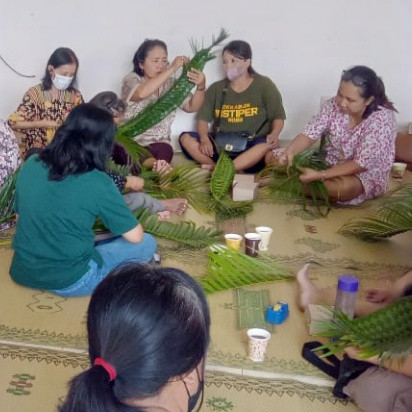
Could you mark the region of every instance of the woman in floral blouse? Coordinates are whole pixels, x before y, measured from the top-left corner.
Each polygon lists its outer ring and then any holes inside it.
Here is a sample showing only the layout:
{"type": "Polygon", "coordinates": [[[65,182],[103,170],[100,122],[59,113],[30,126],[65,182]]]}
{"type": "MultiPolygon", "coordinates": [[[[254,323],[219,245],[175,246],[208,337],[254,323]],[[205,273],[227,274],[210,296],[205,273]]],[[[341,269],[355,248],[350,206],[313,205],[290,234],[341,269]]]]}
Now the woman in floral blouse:
{"type": "Polygon", "coordinates": [[[395,116],[396,109],[386,96],[384,84],[372,69],[364,66],[356,66],[343,72],[337,94],[334,98],[327,100],[322,106],[320,111],[307,125],[301,134],[295,137],[286,149],[275,149],[267,159],[268,163],[279,161],[285,164],[290,164],[294,156],[313,145],[321,136],[328,135],[326,143],[326,162],[331,166],[327,169],[320,171],[307,168],[303,170],[300,179],[303,184],[319,180],[324,182],[329,194],[330,198],[339,203],[352,205],[361,203],[365,200],[383,195],[387,188],[388,179],[395,152],[395,140],[397,133],[397,126],[395,116]]]}
{"type": "Polygon", "coordinates": [[[79,91],[75,88],[78,65],[78,60],[74,52],[68,48],[58,48],[52,54],[48,60],[44,76],[41,83],[31,88],[25,93],[21,102],[16,111],[9,116],[9,123],[12,128],[22,134],[22,142],[24,146],[23,153],[25,156],[30,148],[44,148],[53,138],[56,130],[62,123],[73,108],[83,102],[83,98],[79,91]]]}

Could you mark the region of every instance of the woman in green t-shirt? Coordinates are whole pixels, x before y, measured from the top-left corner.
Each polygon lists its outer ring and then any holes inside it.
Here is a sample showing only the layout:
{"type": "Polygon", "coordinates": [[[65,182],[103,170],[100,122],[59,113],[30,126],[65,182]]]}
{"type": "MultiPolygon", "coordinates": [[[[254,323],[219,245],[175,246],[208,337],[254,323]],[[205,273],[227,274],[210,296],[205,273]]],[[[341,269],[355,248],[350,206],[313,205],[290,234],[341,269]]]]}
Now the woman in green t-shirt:
{"type": "Polygon", "coordinates": [[[233,161],[236,171],[256,172],[264,167],[264,157],[269,150],[279,145],[279,136],[284,124],[285,115],[281,96],[275,84],[267,77],[256,73],[252,66],[252,53],[250,45],[243,40],[232,41],[223,48],[222,56],[223,68],[226,75],[225,79],[213,83],[206,91],[205,102],[197,114],[197,132],[185,132],[181,134],[179,141],[183,151],[187,156],[209,169],[213,168],[218,158],[218,152],[212,138],[216,135],[209,132],[209,124],[213,125],[211,132],[242,132],[250,137],[244,150],[233,155],[233,161]]]}
{"type": "Polygon", "coordinates": [[[111,269],[127,261],[147,262],[151,260],[156,249],[156,241],[152,236],[143,233],[143,229],[128,207],[112,180],[105,172],[106,163],[111,153],[116,129],[111,114],[88,103],[74,108],[56,134],[52,142],[38,155],[33,155],[25,162],[17,178],[15,202],[15,210],[18,217],[16,234],[13,243],[15,252],[9,273],[15,282],[32,288],[48,290],[63,296],[80,296],[90,294],[111,269]],[[95,246],[93,226],[98,216],[116,238],[95,246]]]}

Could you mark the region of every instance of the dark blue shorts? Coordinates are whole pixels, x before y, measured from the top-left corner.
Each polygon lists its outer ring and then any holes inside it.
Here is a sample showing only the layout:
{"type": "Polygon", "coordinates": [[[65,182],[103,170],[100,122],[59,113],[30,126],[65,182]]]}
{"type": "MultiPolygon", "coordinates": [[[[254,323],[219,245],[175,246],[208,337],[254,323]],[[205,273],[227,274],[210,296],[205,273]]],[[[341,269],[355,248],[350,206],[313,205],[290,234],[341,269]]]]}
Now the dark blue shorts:
{"type": "MultiPolygon", "coordinates": [[[[185,149],[181,144],[180,139],[183,134],[188,133],[192,137],[198,142],[200,142],[200,137],[198,133],[193,131],[191,132],[182,132],[179,137],[179,143],[183,153],[188,159],[193,160],[191,156],[185,149]]],[[[248,141],[245,151],[258,144],[262,143],[266,143],[266,135],[260,135],[251,140],[248,141]]],[[[213,139],[211,139],[211,135],[209,132],[209,138],[213,146],[213,153],[212,160],[216,163],[219,156],[215,143],[213,139]]],[[[264,159],[256,165],[247,170],[252,173],[262,170],[264,166],[264,159]]]]}

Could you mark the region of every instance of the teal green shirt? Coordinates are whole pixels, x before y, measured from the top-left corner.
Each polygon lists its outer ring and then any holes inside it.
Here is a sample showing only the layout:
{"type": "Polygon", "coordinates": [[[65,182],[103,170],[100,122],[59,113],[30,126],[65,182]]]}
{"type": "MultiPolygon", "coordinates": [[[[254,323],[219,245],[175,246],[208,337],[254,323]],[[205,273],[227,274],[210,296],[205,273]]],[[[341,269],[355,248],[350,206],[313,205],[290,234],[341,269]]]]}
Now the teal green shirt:
{"type": "Polygon", "coordinates": [[[10,270],[10,276],[19,284],[38,289],[60,289],[72,285],[89,270],[88,262],[93,258],[100,266],[103,260],[94,247],[94,236],[93,227],[96,217],[100,217],[109,230],[115,235],[120,235],[134,228],[139,223],[129,209],[112,180],[103,172],[95,170],[82,174],[68,176],[61,181],[52,181],[48,179],[49,171],[37,156],[31,156],[19,172],[16,185],[15,210],[19,216],[13,246],[15,251],[10,270]]]}
{"type": "Polygon", "coordinates": [[[272,121],[276,119],[285,119],[285,112],[283,107],[281,95],[276,86],[269,78],[258,74],[253,74],[253,81],[247,89],[240,93],[236,92],[229,87],[222,106],[222,94],[227,81],[226,79],[214,83],[206,90],[205,102],[197,114],[197,118],[205,121],[211,123],[220,115],[220,130],[225,132],[238,131],[247,131],[252,134],[256,133],[262,124],[267,120],[269,120],[260,131],[258,135],[266,135],[271,131],[272,125],[272,121]]]}

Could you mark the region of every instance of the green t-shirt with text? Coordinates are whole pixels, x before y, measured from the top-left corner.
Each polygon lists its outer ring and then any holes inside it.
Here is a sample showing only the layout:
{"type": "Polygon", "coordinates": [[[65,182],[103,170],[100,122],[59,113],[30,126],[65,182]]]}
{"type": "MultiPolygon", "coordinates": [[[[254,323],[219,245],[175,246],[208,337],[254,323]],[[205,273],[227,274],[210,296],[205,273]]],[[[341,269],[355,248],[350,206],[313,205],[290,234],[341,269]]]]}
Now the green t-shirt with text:
{"type": "Polygon", "coordinates": [[[234,131],[247,131],[252,134],[255,134],[266,119],[268,121],[260,131],[258,135],[267,135],[271,130],[271,124],[274,119],[285,119],[285,113],[282,102],[281,96],[275,84],[267,77],[258,74],[254,74],[252,83],[245,91],[238,93],[233,90],[228,86],[226,95],[222,107],[222,93],[227,83],[226,79],[213,83],[207,90],[204,104],[198,112],[197,118],[205,121],[211,123],[220,116],[220,130],[225,132],[234,131]]]}

